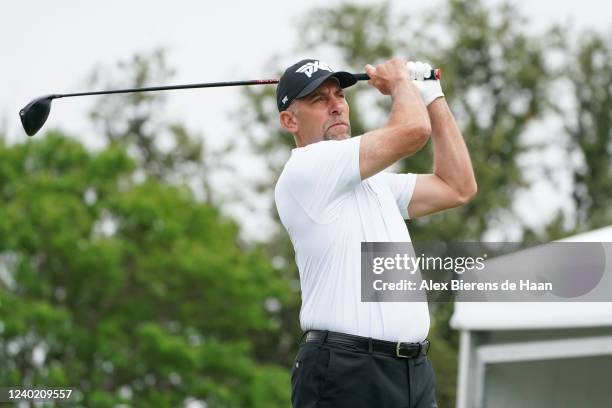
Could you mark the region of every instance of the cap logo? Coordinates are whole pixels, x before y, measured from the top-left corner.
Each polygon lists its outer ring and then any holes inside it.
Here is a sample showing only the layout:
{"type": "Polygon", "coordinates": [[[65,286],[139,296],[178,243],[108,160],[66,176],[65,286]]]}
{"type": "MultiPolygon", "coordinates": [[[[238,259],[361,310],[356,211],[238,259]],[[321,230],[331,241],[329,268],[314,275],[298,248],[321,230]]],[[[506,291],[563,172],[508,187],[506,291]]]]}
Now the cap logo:
{"type": "Polygon", "coordinates": [[[313,62],[309,62],[303,65],[295,71],[299,73],[303,73],[309,78],[311,78],[312,74],[320,70],[325,70],[331,72],[333,72],[331,68],[326,63],[316,60],[313,62]]]}
{"type": "Polygon", "coordinates": [[[287,103],[288,99],[287,95],[286,97],[285,95],[281,102],[284,104],[287,103]]]}

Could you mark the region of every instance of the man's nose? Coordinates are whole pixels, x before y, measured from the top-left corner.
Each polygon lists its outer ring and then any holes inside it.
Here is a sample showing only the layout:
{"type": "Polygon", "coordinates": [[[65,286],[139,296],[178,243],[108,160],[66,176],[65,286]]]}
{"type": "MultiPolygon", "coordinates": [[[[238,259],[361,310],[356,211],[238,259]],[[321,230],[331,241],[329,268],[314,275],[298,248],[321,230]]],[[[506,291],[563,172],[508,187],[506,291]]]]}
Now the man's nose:
{"type": "Polygon", "coordinates": [[[335,114],[342,114],[345,108],[344,99],[339,97],[338,97],[333,96],[330,100],[330,113],[335,114]]]}

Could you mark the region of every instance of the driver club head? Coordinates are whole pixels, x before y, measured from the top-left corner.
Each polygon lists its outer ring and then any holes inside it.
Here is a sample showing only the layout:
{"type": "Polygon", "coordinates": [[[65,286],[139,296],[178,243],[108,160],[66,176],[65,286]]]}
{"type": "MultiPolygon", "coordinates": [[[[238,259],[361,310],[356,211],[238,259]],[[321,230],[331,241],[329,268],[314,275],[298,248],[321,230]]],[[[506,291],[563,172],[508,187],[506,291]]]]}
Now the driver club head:
{"type": "Polygon", "coordinates": [[[44,95],[33,100],[22,109],[21,109],[19,114],[24,129],[28,136],[33,136],[44,124],[48,117],[50,111],[52,99],[56,98],[56,95],[44,95]]]}

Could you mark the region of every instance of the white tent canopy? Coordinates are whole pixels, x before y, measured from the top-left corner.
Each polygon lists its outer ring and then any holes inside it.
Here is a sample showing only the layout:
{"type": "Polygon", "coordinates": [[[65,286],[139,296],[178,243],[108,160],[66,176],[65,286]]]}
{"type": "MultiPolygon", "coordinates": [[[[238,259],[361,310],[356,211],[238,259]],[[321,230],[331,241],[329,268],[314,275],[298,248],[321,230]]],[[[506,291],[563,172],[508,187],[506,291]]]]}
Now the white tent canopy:
{"type": "MultiPolygon", "coordinates": [[[[610,393],[608,384],[612,357],[612,303],[589,302],[457,302],[450,324],[461,332],[457,407],[464,408],[491,406],[499,407],[594,406],[607,406],[610,393]],[[579,379],[573,374],[579,371],[584,373],[579,379]]],[[[612,242],[612,226],[559,240],[563,242],[612,242]]],[[[612,254],[606,249],[606,260],[612,260],[612,254]]]]}

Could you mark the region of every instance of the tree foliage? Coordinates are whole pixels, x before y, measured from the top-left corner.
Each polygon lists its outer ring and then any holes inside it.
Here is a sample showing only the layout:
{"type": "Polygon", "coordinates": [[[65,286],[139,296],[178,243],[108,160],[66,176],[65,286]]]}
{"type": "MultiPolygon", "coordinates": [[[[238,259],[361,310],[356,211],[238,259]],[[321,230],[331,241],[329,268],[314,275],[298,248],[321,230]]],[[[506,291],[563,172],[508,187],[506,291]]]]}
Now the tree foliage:
{"type": "MultiPolygon", "coordinates": [[[[201,134],[195,134],[179,122],[171,121],[166,114],[167,92],[136,92],[131,93],[100,96],[88,115],[108,144],[123,144],[138,167],[150,177],[173,182],[195,182],[197,186],[197,193],[210,202],[214,201],[218,205],[218,197],[214,194],[211,179],[212,174],[231,169],[224,157],[232,150],[233,146],[229,144],[216,149],[212,149],[201,134]]],[[[148,53],[137,54],[126,60],[120,60],[114,67],[100,66],[90,76],[91,87],[104,89],[139,88],[168,83],[175,71],[168,65],[165,49],[158,49],[148,53]]]]}
{"type": "Polygon", "coordinates": [[[81,393],[83,406],[114,406],[122,402],[137,406],[179,406],[188,396],[206,400],[209,406],[284,406],[289,390],[286,369],[256,361],[249,338],[252,332],[271,332],[277,327],[264,305],[269,298],[282,298],[286,288],[262,251],[239,244],[237,224],[221,215],[215,207],[197,201],[188,188],[148,178],[143,181],[134,177],[137,166],[123,147],[111,146],[93,154],[79,143],[52,131],[44,137],[14,146],[0,145],[0,192],[3,204],[0,210],[0,248],[2,271],[0,278],[0,383],[19,385],[74,386],[81,393]]]}
{"type": "MultiPolygon", "coordinates": [[[[203,183],[205,194],[210,192],[208,166],[215,166],[215,152],[207,149],[201,136],[194,136],[181,124],[168,122],[163,115],[164,94],[137,93],[100,99],[91,116],[106,138],[106,146],[98,152],[89,151],[73,137],[54,131],[25,143],[9,146],[0,138],[0,194],[3,203],[0,212],[0,384],[76,387],[82,406],[108,407],[123,403],[133,406],[181,406],[187,399],[200,399],[211,407],[260,406],[286,406],[290,390],[287,368],[260,359],[254,339],[277,331],[278,310],[265,305],[286,302],[287,285],[259,246],[246,244],[239,237],[239,224],[223,215],[208,193],[203,201],[196,198],[193,181],[203,183]]],[[[129,80],[120,84],[109,78],[106,87],[143,87],[170,77],[171,73],[160,50],[119,64],[119,75],[129,80]]]]}
{"type": "Polygon", "coordinates": [[[563,113],[565,130],[571,139],[568,148],[569,156],[576,159],[572,163],[574,190],[572,197],[575,207],[576,221],[573,227],[579,231],[585,231],[612,223],[612,209],[609,203],[612,196],[612,162],[610,157],[612,152],[612,42],[602,35],[594,32],[587,32],[579,35],[577,43],[565,42],[570,48],[565,65],[568,69],[560,74],[570,82],[573,95],[573,106],[568,109],[558,105],[559,109],[563,113]]]}

